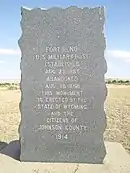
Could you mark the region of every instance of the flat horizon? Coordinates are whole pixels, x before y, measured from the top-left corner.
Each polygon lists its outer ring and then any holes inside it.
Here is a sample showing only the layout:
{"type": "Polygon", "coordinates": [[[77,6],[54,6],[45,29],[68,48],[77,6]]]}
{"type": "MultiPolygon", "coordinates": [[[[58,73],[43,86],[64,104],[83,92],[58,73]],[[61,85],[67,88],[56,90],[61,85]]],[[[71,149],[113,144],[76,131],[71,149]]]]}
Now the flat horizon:
{"type": "MultiPolygon", "coordinates": [[[[20,79],[0,79],[0,83],[7,83],[7,82],[11,83],[20,82],[22,80],[20,79]]],[[[129,78],[125,77],[127,78],[123,77],[105,77],[105,80],[130,80],[130,78],[129,78]]]]}

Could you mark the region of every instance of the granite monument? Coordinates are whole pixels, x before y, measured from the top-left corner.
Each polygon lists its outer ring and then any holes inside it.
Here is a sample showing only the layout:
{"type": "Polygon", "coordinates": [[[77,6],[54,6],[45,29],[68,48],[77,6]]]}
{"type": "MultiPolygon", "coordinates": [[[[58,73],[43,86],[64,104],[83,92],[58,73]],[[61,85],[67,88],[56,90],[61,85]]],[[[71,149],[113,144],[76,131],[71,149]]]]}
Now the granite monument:
{"type": "Polygon", "coordinates": [[[20,135],[21,149],[20,161],[45,162],[91,163],[95,164],[102,163],[106,153],[103,137],[106,125],[106,118],[104,110],[104,102],[106,98],[107,91],[104,76],[107,70],[106,62],[104,57],[104,53],[106,45],[104,33],[103,31],[105,19],[104,14],[104,7],[87,8],[89,7],[81,8],[73,6],[64,9],[55,7],[48,9],[39,9],[41,8],[30,9],[22,8],[22,19],[21,21],[22,35],[19,41],[22,56],[21,59],[21,82],[20,86],[21,90],[21,102],[20,104],[21,116],[20,135]]]}

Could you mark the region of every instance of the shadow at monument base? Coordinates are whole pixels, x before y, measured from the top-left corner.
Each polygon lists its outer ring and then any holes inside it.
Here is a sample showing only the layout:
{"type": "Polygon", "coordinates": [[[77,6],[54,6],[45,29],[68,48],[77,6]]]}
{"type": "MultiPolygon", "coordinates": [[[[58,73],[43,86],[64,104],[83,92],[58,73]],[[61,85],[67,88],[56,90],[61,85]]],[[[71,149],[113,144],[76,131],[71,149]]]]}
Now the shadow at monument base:
{"type": "Polygon", "coordinates": [[[4,149],[2,148],[5,148],[8,144],[8,143],[0,141],[0,151],[4,149]]]}
{"type": "Polygon", "coordinates": [[[88,165],[93,165],[91,164],[96,165],[103,165],[104,163],[104,159],[103,162],[98,162],[100,163],[96,162],[98,163],[89,162],[85,162],[81,161],[83,162],[77,161],[72,161],[74,162],[70,161],[33,161],[29,160],[31,161],[27,160],[28,161],[24,160],[26,161],[22,161],[20,162],[29,163],[27,162],[32,163],[38,163],[36,164],[40,163],[53,164],[78,164],[83,165],[87,164],[88,165]]]}
{"type": "Polygon", "coordinates": [[[15,141],[11,141],[8,145],[7,143],[6,147],[3,148],[0,152],[0,153],[8,156],[16,160],[20,160],[20,144],[19,140],[13,140],[15,141]]]}
{"type": "MultiPolygon", "coordinates": [[[[16,140],[12,141],[8,144],[9,143],[1,142],[0,143],[1,146],[1,143],[3,143],[4,146],[2,150],[0,150],[0,153],[10,157],[16,160],[21,161],[21,160],[20,159],[20,153],[21,155],[20,150],[21,152],[20,147],[20,142],[19,140],[16,140]]],[[[55,161],[50,159],[50,161],[41,161],[45,163],[73,163],[82,164],[86,164],[86,163],[86,162],[82,160],[83,161],[66,161],[68,160],[64,161],[58,161],[60,160],[56,161],[55,159],[55,161]]],[[[36,162],[41,162],[39,159],[39,161],[32,160],[28,161],[30,160],[25,160],[23,161],[22,159],[22,162],[33,162],[31,163],[36,162]]],[[[88,164],[103,164],[103,162],[99,162],[99,163],[97,162],[95,163],[92,161],[88,162],[87,163],[88,164]]]]}
{"type": "MultiPolygon", "coordinates": [[[[21,161],[21,160],[20,159],[20,141],[18,140],[13,140],[15,141],[11,141],[9,144],[4,142],[0,142],[0,145],[4,144],[2,145],[4,146],[2,150],[0,150],[0,153],[10,157],[16,160],[21,161]]],[[[85,160],[83,161],[84,160],[80,161],[71,161],[67,160],[69,161],[65,160],[63,161],[55,159],[56,160],[51,160],[51,158],[49,162],[49,160],[43,161],[42,162],[46,163],[73,163],[82,164],[86,164],[86,161],[85,160]]],[[[98,164],[102,164],[104,163],[100,161],[99,163],[98,162],[94,163],[91,159],[91,161],[88,161],[87,164],[98,164]]],[[[25,160],[23,161],[22,159],[22,162],[33,162],[31,163],[36,162],[41,162],[39,159],[39,161],[32,160],[28,161],[30,160],[25,160]]]]}

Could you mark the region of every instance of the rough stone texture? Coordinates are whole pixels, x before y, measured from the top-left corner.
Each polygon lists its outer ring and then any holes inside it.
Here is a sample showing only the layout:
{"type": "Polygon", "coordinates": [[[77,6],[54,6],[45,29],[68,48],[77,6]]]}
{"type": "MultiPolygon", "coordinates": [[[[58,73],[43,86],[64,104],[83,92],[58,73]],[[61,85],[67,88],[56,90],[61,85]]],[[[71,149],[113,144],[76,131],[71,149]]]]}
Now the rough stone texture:
{"type": "Polygon", "coordinates": [[[66,9],[52,8],[47,10],[35,9],[30,10],[22,8],[22,21],[21,19],[22,36],[19,41],[19,45],[22,53],[21,66],[22,77],[21,80],[21,92],[22,94],[20,107],[22,118],[20,128],[21,150],[21,161],[63,162],[86,163],[102,163],[106,153],[103,139],[103,135],[106,125],[106,119],[104,109],[104,103],[107,93],[104,76],[107,70],[106,62],[104,58],[105,40],[103,31],[104,23],[104,7],[88,8],[84,8],[70,7],[66,9]]]}
{"type": "Polygon", "coordinates": [[[107,154],[104,160],[104,164],[86,164],[66,163],[38,163],[20,162],[13,159],[7,156],[0,154],[0,173],[62,173],[87,173],[129,173],[130,171],[130,156],[125,150],[122,146],[121,144],[117,143],[105,142],[106,148],[107,150],[107,154]]]}

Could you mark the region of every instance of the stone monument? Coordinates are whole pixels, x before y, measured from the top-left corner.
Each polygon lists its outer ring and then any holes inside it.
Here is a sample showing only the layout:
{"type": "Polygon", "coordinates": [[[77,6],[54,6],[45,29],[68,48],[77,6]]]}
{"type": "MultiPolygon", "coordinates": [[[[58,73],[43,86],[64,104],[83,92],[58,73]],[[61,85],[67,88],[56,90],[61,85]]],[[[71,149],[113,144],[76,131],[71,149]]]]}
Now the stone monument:
{"type": "Polygon", "coordinates": [[[106,154],[103,138],[103,134],[106,126],[106,119],[104,109],[104,103],[107,92],[104,76],[107,70],[106,62],[104,57],[105,43],[105,39],[103,30],[105,18],[104,17],[104,7],[88,8],[80,8],[73,6],[64,9],[55,7],[46,10],[44,9],[37,8],[30,10],[22,7],[22,19],[21,21],[22,35],[19,41],[19,45],[22,53],[21,64],[21,82],[20,86],[21,90],[21,102],[20,104],[21,116],[20,135],[21,149],[20,161],[43,162],[93,163],[94,164],[103,163],[103,160],[106,154]]]}

